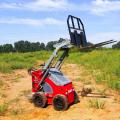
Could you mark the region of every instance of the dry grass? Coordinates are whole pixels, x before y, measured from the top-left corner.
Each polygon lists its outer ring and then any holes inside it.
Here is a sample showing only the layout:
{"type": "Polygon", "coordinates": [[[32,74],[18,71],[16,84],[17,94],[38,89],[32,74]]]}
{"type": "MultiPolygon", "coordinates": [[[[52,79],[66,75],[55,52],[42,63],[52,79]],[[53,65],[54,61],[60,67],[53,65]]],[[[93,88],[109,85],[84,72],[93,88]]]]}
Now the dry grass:
{"type": "Polygon", "coordinates": [[[89,107],[99,109],[104,109],[105,107],[105,101],[104,101],[97,99],[91,99],[87,102],[89,103],[89,107]]]}

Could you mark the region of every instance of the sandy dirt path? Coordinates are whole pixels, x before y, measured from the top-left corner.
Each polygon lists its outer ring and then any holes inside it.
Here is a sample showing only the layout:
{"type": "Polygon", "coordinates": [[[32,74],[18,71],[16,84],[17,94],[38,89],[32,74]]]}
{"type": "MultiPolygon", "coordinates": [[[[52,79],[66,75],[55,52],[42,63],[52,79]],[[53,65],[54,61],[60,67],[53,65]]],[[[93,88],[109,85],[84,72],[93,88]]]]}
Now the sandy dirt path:
{"type": "MultiPolygon", "coordinates": [[[[54,110],[52,105],[48,106],[46,107],[48,108],[38,108],[34,106],[32,102],[31,103],[29,99],[31,92],[31,76],[29,76],[26,70],[17,70],[13,72],[15,73],[4,75],[5,74],[0,74],[0,79],[4,80],[5,82],[5,86],[3,90],[2,91],[5,95],[5,97],[0,99],[0,105],[4,102],[8,102],[9,104],[8,110],[4,113],[5,114],[0,115],[0,120],[120,120],[120,106],[119,99],[117,98],[120,96],[111,90],[106,91],[109,92],[107,93],[114,95],[107,98],[87,97],[81,97],[80,95],[80,103],[75,104],[73,105],[66,111],[59,112],[54,110]],[[94,99],[98,99],[105,102],[105,105],[104,109],[98,109],[89,107],[89,101],[94,99]]],[[[93,88],[95,92],[99,89],[103,89],[106,88],[102,85],[96,85],[94,81],[95,81],[95,78],[91,75],[89,71],[85,70],[82,66],[79,66],[75,64],[67,64],[63,66],[62,70],[72,81],[76,90],[76,91],[80,91],[82,88],[84,84],[90,84],[93,88]]]]}

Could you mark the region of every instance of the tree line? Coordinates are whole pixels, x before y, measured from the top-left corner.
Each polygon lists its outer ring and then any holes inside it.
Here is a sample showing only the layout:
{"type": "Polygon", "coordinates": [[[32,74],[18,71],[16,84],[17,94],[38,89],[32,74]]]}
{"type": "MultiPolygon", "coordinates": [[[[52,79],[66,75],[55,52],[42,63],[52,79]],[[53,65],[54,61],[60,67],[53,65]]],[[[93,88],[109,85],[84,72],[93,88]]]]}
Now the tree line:
{"type": "Polygon", "coordinates": [[[36,42],[30,42],[26,40],[27,41],[22,40],[15,42],[14,45],[10,44],[8,44],[0,45],[0,53],[4,53],[15,52],[31,52],[45,50],[53,50],[54,49],[53,45],[60,42],[65,41],[63,40],[65,39],[61,38],[57,41],[51,41],[49,42],[45,45],[44,43],[36,42]]]}
{"type": "MultiPolygon", "coordinates": [[[[36,42],[32,42],[21,40],[17,42],[14,43],[14,45],[10,44],[8,44],[0,45],[0,53],[4,53],[15,52],[31,52],[43,50],[49,50],[47,51],[52,50],[54,49],[53,45],[60,42],[64,41],[66,39],[61,38],[57,41],[51,41],[49,42],[45,45],[44,43],[36,42]]],[[[120,40],[119,42],[113,45],[112,48],[115,49],[120,49],[120,40]]]]}
{"type": "Polygon", "coordinates": [[[118,42],[111,47],[114,49],[120,49],[120,41],[118,42]]]}

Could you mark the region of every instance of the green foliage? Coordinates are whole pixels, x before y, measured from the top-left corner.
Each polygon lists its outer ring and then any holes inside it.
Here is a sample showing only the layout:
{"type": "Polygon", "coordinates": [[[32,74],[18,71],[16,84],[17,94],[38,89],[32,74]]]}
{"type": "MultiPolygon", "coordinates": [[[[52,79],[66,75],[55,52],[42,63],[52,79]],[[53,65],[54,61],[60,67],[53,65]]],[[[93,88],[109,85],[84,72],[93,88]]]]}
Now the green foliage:
{"type": "Polygon", "coordinates": [[[0,71],[4,73],[7,73],[11,71],[10,65],[6,62],[2,61],[0,63],[0,71]]]}
{"type": "Polygon", "coordinates": [[[13,44],[3,44],[5,45],[0,45],[0,53],[4,52],[5,53],[13,52],[14,50],[13,46],[11,45],[13,44]]]}
{"type": "Polygon", "coordinates": [[[32,52],[44,50],[53,50],[54,49],[53,45],[60,42],[64,41],[65,40],[61,38],[57,41],[52,41],[48,42],[46,46],[45,45],[44,43],[34,42],[32,42],[21,40],[14,43],[14,47],[10,44],[8,44],[0,45],[0,53],[4,53],[15,52],[22,52],[23,53],[28,52],[32,52]]]}
{"type": "Polygon", "coordinates": [[[46,50],[54,50],[54,49],[53,45],[56,44],[56,41],[51,41],[49,42],[48,42],[46,46],[46,50]]]}
{"type": "Polygon", "coordinates": [[[22,41],[15,42],[14,45],[16,51],[19,52],[31,52],[36,51],[45,50],[45,44],[43,43],[40,44],[39,42],[33,43],[28,42],[30,41],[26,41],[20,40],[22,41]]]}
{"type": "Polygon", "coordinates": [[[119,42],[113,45],[112,48],[115,49],[120,49],[120,40],[119,42]]]}
{"type": "Polygon", "coordinates": [[[120,81],[119,83],[120,79],[120,50],[104,49],[106,50],[102,49],[104,50],[96,50],[89,52],[77,52],[71,53],[67,61],[67,62],[71,63],[80,64],[84,66],[85,66],[85,68],[89,70],[96,78],[96,82],[99,83],[104,83],[106,84],[111,88],[116,90],[120,90],[120,81]]]}
{"type": "MultiPolygon", "coordinates": [[[[96,79],[96,83],[100,84],[103,83],[107,85],[109,87],[115,90],[120,90],[120,54],[120,50],[104,49],[100,50],[96,50],[89,52],[78,52],[80,51],[75,52],[75,50],[70,53],[69,56],[66,61],[68,63],[73,63],[82,65],[91,72],[96,79]]],[[[1,54],[0,57],[0,72],[7,73],[13,71],[11,70],[20,69],[26,69],[30,68],[35,65],[37,61],[42,60],[43,62],[47,60],[51,54],[51,52],[45,51],[41,51],[37,52],[19,53],[11,53],[1,54]]]]}
{"type": "Polygon", "coordinates": [[[105,101],[101,101],[98,99],[90,99],[89,102],[89,107],[99,109],[104,109],[105,107],[105,101]]]}
{"type": "Polygon", "coordinates": [[[18,115],[20,113],[19,110],[20,109],[13,109],[11,112],[12,115],[18,115]]]}
{"type": "Polygon", "coordinates": [[[3,114],[7,111],[8,107],[8,104],[6,103],[4,103],[0,105],[0,115],[5,115],[3,114]]]}
{"type": "Polygon", "coordinates": [[[61,38],[57,41],[52,41],[48,42],[46,46],[46,50],[54,50],[54,47],[53,46],[58,43],[62,42],[66,39],[61,38]]]}
{"type": "Polygon", "coordinates": [[[16,115],[23,114],[24,110],[21,108],[14,108],[16,109],[12,109],[11,112],[12,115],[16,115]]]}
{"type": "Polygon", "coordinates": [[[37,52],[33,52],[25,53],[15,53],[1,54],[0,57],[0,72],[6,73],[10,73],[12,70],[19,69],[27,69],[32,67],[38,60],[42,60],[43,61],[47,59],[48,59],[48,56],[49,58],[51,52],[41,51],[37,52]]]}

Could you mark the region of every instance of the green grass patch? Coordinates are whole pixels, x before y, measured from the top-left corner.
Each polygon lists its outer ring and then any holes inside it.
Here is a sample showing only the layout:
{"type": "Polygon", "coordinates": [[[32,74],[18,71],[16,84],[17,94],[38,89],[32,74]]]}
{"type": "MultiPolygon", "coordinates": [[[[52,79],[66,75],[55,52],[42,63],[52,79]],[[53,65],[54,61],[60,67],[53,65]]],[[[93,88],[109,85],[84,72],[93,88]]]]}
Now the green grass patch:
{"type": "Polygon", "coordinates": [[[94,75],[96,79],[96,83],[100,84],[102,83],[106,84],[111,88],[116,90],[120,90],[120,81],[119,83],[120,79],[120,50],[104,49],[106,50],[102,49],[104,50],[96,50],[89,52],[77,52],[71,53],[67,61],[67,62],[72,63],[78,64],[82,65],[87,69],[94,75]]]}
{"type": "Polygon", "coordinates": [[[8,104],[6,103],[4,103],[0,105],[0,115],[4,115],[8,108],[8,104]]]}
{"type": "Polygon", "coordinates": [[[22,53],[11,53],[1,54],[0,57],[0,72],[5,73],[9,73],[13,70],[18,69],[26,69],[30,68],[39,60],[45,61],[46,60],[49,58],[51,52],[43,51],[38,51],[40,52],[36,52],[22,53]]]}
{"type": "Polygon", "coordinates": [[[98,99],[92,99],[88,101],[89,105],[89,107],[99,109],[104,109],[105,107],[105,101],[102,101],[98,99]]]}
{"type": "Polygon", "coordinates": [[[24,109],[23,109],[19,107],[20,108],[13,108],[11,111],[11,115],[12,115],[16,116],[24,113],[24,109]]]}
{"type": "MultiPolygon", "coordinates": [[[[96,83],[100,84],[103,83],[107,85],[109,87],[115,90],[120,90],[120,50],[107,49],[103,49],[101,50],[96,50],[88,52],[83,52],[75,51],[75,50],[70,53],[68,59],[67,57],[66,63],[72,63],[81,65],[85,67],[86,70],[87,68],[96,79],[96,83]]],[[[50,56],[52,52],[48,51],[38,51],[38,52],[20,53],[13,53],[1,54],[0,57],[0,72],[7,73],[12,72],[12,70],[19,69],[28,69],[35,65],[39,60],[46,61],[50,56]]]]}

